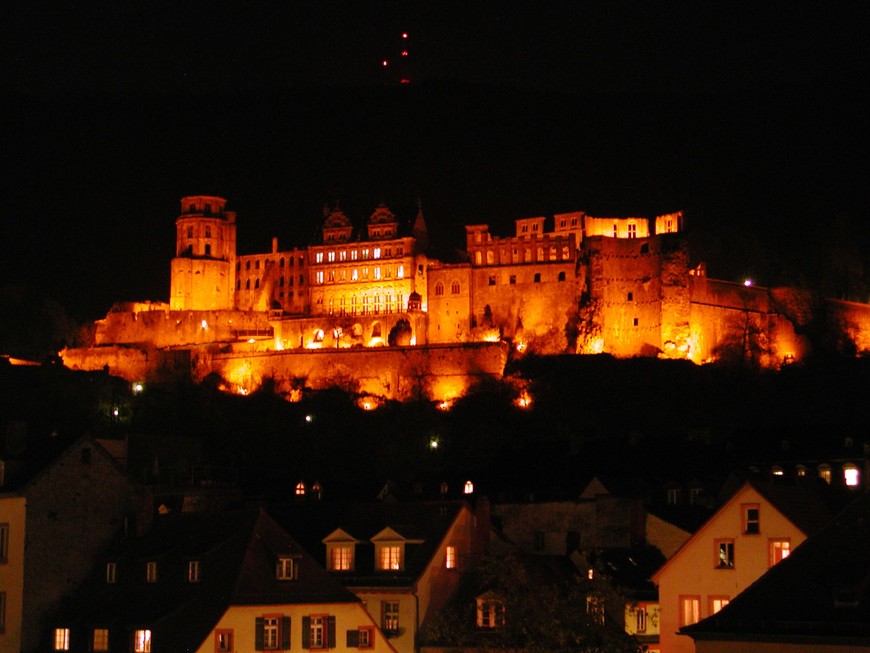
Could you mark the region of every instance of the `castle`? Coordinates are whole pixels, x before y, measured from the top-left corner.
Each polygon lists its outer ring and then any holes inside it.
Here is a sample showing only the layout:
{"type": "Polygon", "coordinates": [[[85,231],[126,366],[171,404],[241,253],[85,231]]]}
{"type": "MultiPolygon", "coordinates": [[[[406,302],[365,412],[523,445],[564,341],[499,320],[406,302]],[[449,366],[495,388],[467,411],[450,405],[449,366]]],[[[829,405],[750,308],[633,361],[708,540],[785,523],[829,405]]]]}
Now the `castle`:
{"type": "MultiPolygon", "coordinates": [[[[486,224],[466,225],[466,248],[456,260],[444,261],[429,255],[427,226],[421,208],[408,228],[382,203],[359,231],[338,206],[325,212],[320,243],[282,250],[274,237],[270,253],[236,253],[236,216],[224,198],[198,195],[182,198],[176,225],[176,253],[171,261],[170,302],[118,304],[96,326],[95,347],[63,351],[64,364],[78,369],[108,368],[131,381],[186,375],[197,381],[216,372],[232,390],[246,394],[270,377],[285,391],[340,385],[375,397],[402,398],[417,394],[440,400],[459,396],[481,376],[499,377],[511,353],[608,353],[618,357],[655,356],[705,362],[727,355],[745,358],[767,368],[798,360],[806,354],[806,341],[794,331],[809,318],[806,294],[793,289],[771,289],[708,279],[703,265],[690,266],[681,211],[654,217],[594,217],[583,212],[556,214],[549,230],[547,217],[518,218],[513,237],[494,236],[486,224]]],[[[839,304],[858,350],[870,350],[870,306],[839,304]]]]}

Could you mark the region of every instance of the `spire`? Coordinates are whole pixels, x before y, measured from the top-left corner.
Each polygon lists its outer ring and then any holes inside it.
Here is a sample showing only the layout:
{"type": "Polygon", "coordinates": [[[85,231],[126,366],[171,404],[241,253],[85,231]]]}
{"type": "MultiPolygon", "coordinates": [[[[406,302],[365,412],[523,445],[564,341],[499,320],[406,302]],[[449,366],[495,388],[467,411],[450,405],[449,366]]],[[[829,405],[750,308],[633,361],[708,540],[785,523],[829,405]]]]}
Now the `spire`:
{"type": "Polygon", "coordinates": [[[424,252],[428,249],[429,243],[428,230],[425,221],[422,206],[422,200],[418,197],[417,203],[418,211],[416,218],[414,222],[412,231],[413,235],[416,240],[416,248],[418,252],[424,252]]]}

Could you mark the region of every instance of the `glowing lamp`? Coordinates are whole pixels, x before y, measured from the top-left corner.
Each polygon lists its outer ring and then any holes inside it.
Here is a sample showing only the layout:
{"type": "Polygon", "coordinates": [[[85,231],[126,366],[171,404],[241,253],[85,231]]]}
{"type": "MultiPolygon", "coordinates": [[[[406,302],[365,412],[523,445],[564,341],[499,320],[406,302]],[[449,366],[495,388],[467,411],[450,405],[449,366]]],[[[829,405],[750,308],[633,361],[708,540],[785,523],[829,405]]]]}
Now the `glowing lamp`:
{"type": "Polygon", "coordinates": [[[255,339],[254,338],[250,338],[248,341],[249,344],[251,344],[255,343],[255,339]]]}
{"type": "Polygon", "coordinates": [[[205,330],[209,329],[208,328],[208,324],[206,320],[202,320],[201,323],[201,328],[205,330]]]}
{"type": "Polygon", "coordinates": [[[312,423],[313,421],[313,415],[309,414],[305,416],[305,422],[308,423],[312,423]]]}
{"type": "Polygon", "coordinates": [[[438,449],[439,443],[437,436],[434,436],[429,439],[428,447],[433,450],[438,449]]]}
{"type": "Polygon", "coordinates": [[[387,67],[389,65],[387,60],[383,60],[382,63],[382,65],[383,67],[387,67]]]}
{"type": "Polygon", "coordinates": [[[464,494],[472,494],[474,491],[474,486],[471,480],[469,480],[465,482],[464,489],[464,494]]]}
{"type": "Polygon", "coordinates": [[[409,38],[408,37],[408,33],[407,32],[403,32],[402,34],[402,38],[405,39],[409,38]]]}
{"type": "Polygon", "coordinates": [[[749,287],[753,285],[753,280],[748,278],[744,280],[743,284],[745,287],[749,287]]]}
{"type": "Polygon", "coordinates": [[[144,384],[141,382],[134,382],[132,385],[132,392],[135,394],[140,394],[144,389],[144,384]]]}

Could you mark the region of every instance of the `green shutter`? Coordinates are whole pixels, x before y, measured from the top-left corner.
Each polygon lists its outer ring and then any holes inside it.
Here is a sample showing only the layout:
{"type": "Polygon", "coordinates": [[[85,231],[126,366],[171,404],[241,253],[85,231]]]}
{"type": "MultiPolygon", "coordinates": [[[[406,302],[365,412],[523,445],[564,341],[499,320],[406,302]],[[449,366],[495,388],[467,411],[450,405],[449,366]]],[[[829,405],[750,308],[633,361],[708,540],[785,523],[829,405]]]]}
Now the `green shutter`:
{"type": "Polygon", "coordinates": [[[281,645],[282,649],[287,650],[291,648],[290,640],[291,632],[291,620],[289,616],[281,616],[281,645]]]}
{"type": "Polygon", "coordinates": [[[359,648],[359,630],[355,629],[353,630],[347,630],[346,633],[347,636],[346,641],[346,646],[349,648],[359,648]]]}
{"type": "Polygon", "coordinates": [[[302,648],[310,649],[310,636],[311,620],[309,616],[303,616],[302,621],[302,648]]]}
{"type": "Polygon", "coordinates": [[[327,633],[327,648],[336,648],[336,620],[335,616],[330,615],[327,619],[328,628],[327,633]]]}
{"type": "Polygon", "coordinates": [[[255,650],[260,651],[264,650],[264,619],[261,617],[257,617],[255,620],[255,650]]]}

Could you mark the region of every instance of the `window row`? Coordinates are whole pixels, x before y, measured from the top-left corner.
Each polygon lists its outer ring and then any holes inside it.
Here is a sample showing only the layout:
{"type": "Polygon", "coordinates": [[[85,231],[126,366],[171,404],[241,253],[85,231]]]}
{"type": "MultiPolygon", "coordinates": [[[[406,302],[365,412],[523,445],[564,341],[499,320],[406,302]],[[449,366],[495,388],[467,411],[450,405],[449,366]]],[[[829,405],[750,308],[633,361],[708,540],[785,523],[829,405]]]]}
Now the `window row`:
{"type": "MultiPolygon", "coordinates": [[[[327,543],[327,566],[329,571],[353,571],[355,567],[355,543],[327,543]]],[[[380,571],[401,571],[404,567],[404,544],[377,544],[375,548],[375,568],[380,571]]],[[[457,546],[449,545],[444,548],[444,569],[459,569],[459,558],[457,546]]]]}
{"type": "Polygon", "coordinates": [[[477,250],[474,254],[474,261],[476,265],[484,265],[484,258],[486,265],[517,263],[526,263],[550,261],[567,261],[571,259],[570,247],[566,244],[559,247],[552,245],[548,247],[540,246],[536,248],[528,247],[522,248],[514,247],[509,250],[505,248],[497,249],[489,249],[485,251],[477,250]]]}
{"type": "MultiPolygon", "coordinates": [[[[294,286],[294,276],[288,276],[286,280],[286,284],[289,288],[294,286]]],[[[252,289],[251,278],[244,281],[244,289],[248,290],[252,289]]],[[[279,277],[277,285],[282,288],[285,286],[285,278],[283,275],[279,277]]],[[[235,288],[237,291],[242,289],[242,280],[237,278],[235,288]]],[[[257,290],[260,286],[260,278],[254,279],[253,288],[257,290]]],[[[304,285],[304,275],[298,275],[298,285],[300,286],[304,285]]]]}
{"type": "MultiPolygon", "coordinates": [[[[701,620],[701,595],[681,595],[679,598],[679,623],[680,627],[688,626],[701,620]]],[[[711,616],[717,613],[730,602],[730,597],[723,595],[709,595],[707,599],[707,616],[711,616]]]]}
{"type": "MultiPolygon", "coordinates": [[[[88,650],[96,652],[110,652],[110,632],[108,628],[95,628],[87,634],[88,640],[88,650]]],[[[150,629],[137,629],[132,632],[130,643],[131,650],[135,653],[151,653],[152,633],[150,629]]],[[[53,651],[71,651],[72,638],[70,628],[55,628],[53,635],[53,651]]]]}
{"type": "Polygon", "coordinates": [[[339,282],[348,282],[388,279],[393,278],[395,271],[395,279],[404,279],[404,265],[397,265],[394,272],[393,266],[377,266],[370,268],[366,267],[360,268],[344,268],[324,270],[318,270],[314,272],[314,283],[319,284],[339,282]]]}
{"type": "MultiPolygon", "coordinates": [[[[297,576],[294,557],[282,556],[276,560],[276,578],[280,580],[295,580],[297,576]]],[[[186,582],[191,583],[199,583],[202,577],[201,572],[202,568],[200,560],[188,560],[186,568],[186,582]]],[[[147,583],[158,583],[158,561],[148,561],[145,565],[145,579],[147,583]]],[[[105,579],[107,584],[115,584],[118,580],[118,562],[107,562],[105,570],[105,579]]]]}
{"type": "MultiPolygon", "coordinates": [[[[439,281],[435,284],[434,293],[437,296],[444,296],[445,284],[439,281]]],[[[459,281],[452,281],[450,286],[451,290],[451,294],[456,295],[460,294],[461,290],[461,286],[459,281]]]]}
{"type": "Polygon", "coordinates": [[[315,263],[332,262],[339,262],[374,259],[389,258],[395,256],[399,257],[404,255],[404,250],[403,246],[397,246],[394,253],[392,247],[365,247],[357,249],[343,250],[317,251],[314,255],[315,263]]]}
{"type": "MultiPolygon", "coordinates": [[[[720,569],[734,569],[736,561],[735,556],[735,539],[718,539],[714,540],[714,567],[720,569]]],[[[772,538],[768,540],[768,567],[771,567],[789,556],[791,551],[790,538],[772,538]]]]}
{"type": "MultiPolygon", "coordinates": [[[[389,294],[381,295],[377,294],[372,296],[364,295],[358,297],[352,294],[348,297],[342,296],[338,298],[330,297],[326,299],[326,312],[330,314],[351,315],[363,314],[361,315],[385,313],[402,312],[406,309],[404,294],[399,293],[395,295],[389,294]]],[[[315,305],[323,311],[324,298],[318,297],[315,301],[315,305]]]]}
{"type": "MultiPolygon", "coordinates": [[[[488,278],[488,286],[497,286],[497,275],[490,275],[488,278]]],[[[509,285],[515,285],[517,282],[517,274],[510,274],[508,280],[509,285]]],[[[566,271],[560,271],[557,276],[557,281],[562,282],[566,281],[566,271]]],[[[538,272],[533,274],[533,283],[541,283],[542,275],[538,272]]]]}
{"type": "MultiPolygon", "coordinates": [[[[254,649],[258,651],[283,651],[291,649],[291,619],[288,615],[269,614],[255,618],[255,634],[254,649]]],[[[302,617],[301,644],[303,649],[322,650],[336,648],[336,616],[327,614],[313,614],[302,617]]],[[[346,630],[345,640],[347,648],[373,648],[375,643],[375,628],[370,626],[363,626],[346,630]]],[[[234,631],[229,629],[217,629],[215,633],[215,650],[219,653],[230,653],[234,651],[234,631]]]]}
{"type": "MultiPolygon", "coordinates": [[[[278,265],[280,268],[284,268],[286,263],[287,267],[293,267],[297,264],[301,267],[304,263],[304,256],[300,255],[298,257],[290,256],[286,258],[282,257],[278,258],[278,265]]],[[[251,270],[253,265],[253,270],[259,270],[261,266],[261,261],[257,259],[245,261],[245,270],[251,270]]],[[[240,272],[242,267],[242,261],[236,261],[236,272],[240,272]]],[[[264,265],[267,267],[275,262],[271,260],[267,260],[264,265]]]]}

